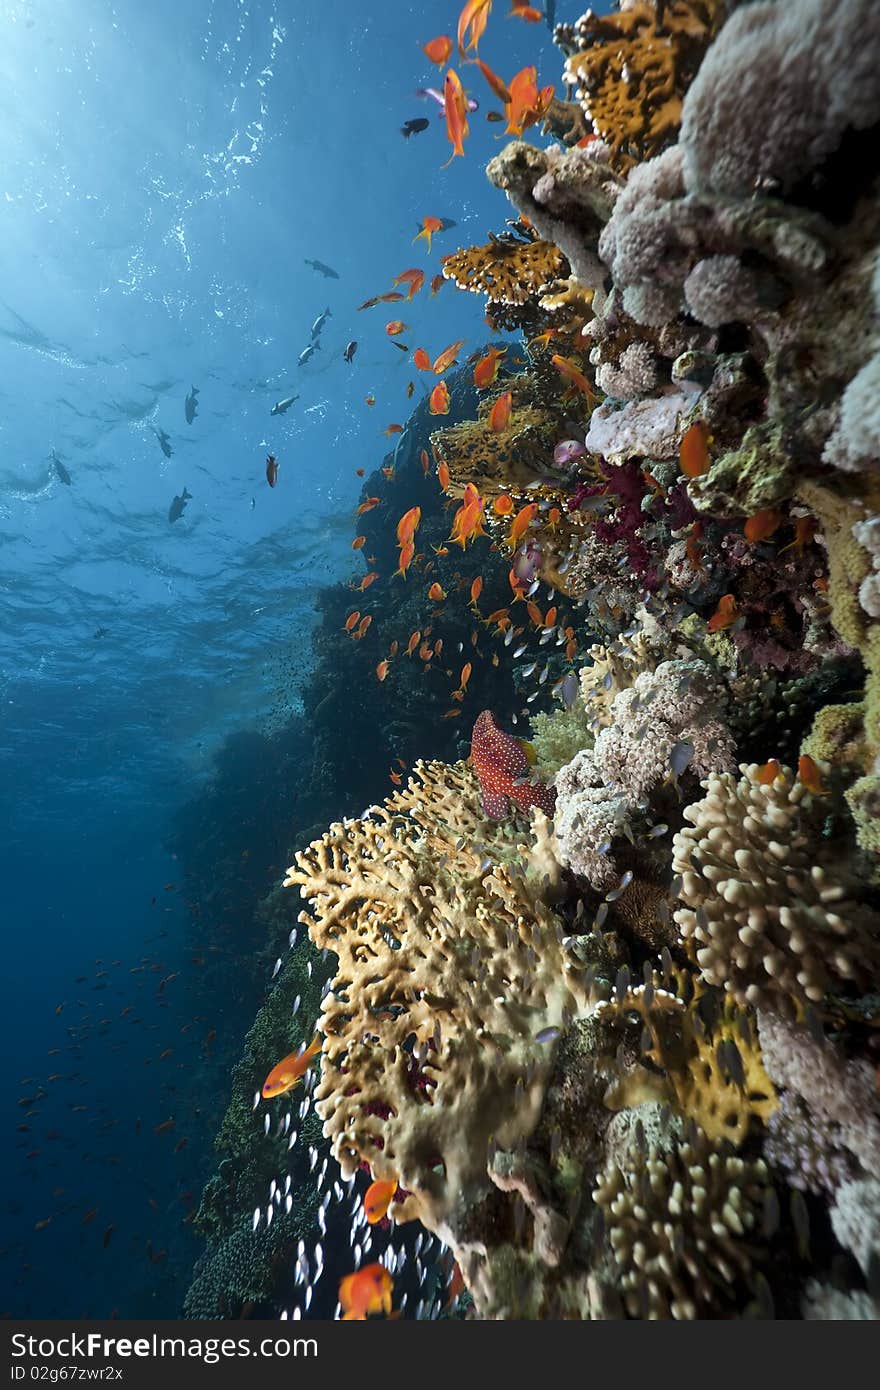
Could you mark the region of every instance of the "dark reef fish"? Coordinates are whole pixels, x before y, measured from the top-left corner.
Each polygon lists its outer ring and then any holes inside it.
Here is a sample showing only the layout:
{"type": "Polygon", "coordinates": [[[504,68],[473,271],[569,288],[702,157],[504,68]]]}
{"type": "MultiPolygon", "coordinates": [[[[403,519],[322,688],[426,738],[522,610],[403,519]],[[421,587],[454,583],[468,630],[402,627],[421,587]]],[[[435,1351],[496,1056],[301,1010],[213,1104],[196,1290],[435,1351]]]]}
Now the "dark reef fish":
{"type": "Polygon", "coordinates": [[[170,437],[161,429],[154,430],[163,453],[166,458],[170,458],[173,453],[170,442],[170,437]]]}
{"type": "Polygon", "coordinates": [[[327,278],[340,279],[338,273],[330,266],[318,260],[305,258],[304,263],[323,275],[327,278]]]}
{"type": "Polygon", "coordinates": [[[400,129],[400,132],[406,140],[413,134],[421,133],[429,127],[430,123],[428,119],[423,118],[408,119],[400,129]]]}
{"type": "Polygon", "coordinates": [[[185,399],[185,416],[187,424],[192,424],[196,416],[198,409],[198,401],[199,389],[191,385],[191,390],[185,399]]]}
{"type": "Polygon", "coordinates": [[[56,473],[60,481],[64,484],[68,486],[72,485],[72,479],[70,474],[53,449],[51,452],[51,459],[56,473]]]}
{"type": "Polygon", "coordinates": [[[294,394],[275,403],[271,409],[270,414],[274,416],[283,414],[299,399],[298,395],[294,394]]]}
{"type": "Polygon", "coordinates": [[[316,350],[320,349],[320,343],[314,342],[307,345],[307,346],[300,354],[298,360],[299,364],[303,365],[309,360],[316,350]]]}
{"type": "Polygon", "coordinates": [[[502,820],[509,812],[509,800],[526,812],[532,806],[537,806],[548,815],[553,815],[556,793],[552,787],[529,781],[527,777],[530,760],[530,749],[522,741],[506,733],[499,728],[491,711],[484,710],[477,719],[473,730],[471,748],[471,761],[480,783],[483,809],[486,815],[495,820],[502,820]]]}
{"type": "Polygon", "coordinates": [[[187,502],[193,496],[189,494],[185,485],[182,493],[174,497],[169,509],[168,519],[171,524],[181,517],[184,511],[187,502]]]}
{"type": "Polygon", "coordinates": [[[278,465],[275,456],[270,454],[266,460],[266,476],[269,486],[274,488],[277,482],[278,470],[278,465]]]}
{"type": "Polygon", "coordinates": [[[356,352],[358,344],[356,340],[352,340],[347,345],[344,351],[344,360],[348,363],[352,362],[356,352]]]}

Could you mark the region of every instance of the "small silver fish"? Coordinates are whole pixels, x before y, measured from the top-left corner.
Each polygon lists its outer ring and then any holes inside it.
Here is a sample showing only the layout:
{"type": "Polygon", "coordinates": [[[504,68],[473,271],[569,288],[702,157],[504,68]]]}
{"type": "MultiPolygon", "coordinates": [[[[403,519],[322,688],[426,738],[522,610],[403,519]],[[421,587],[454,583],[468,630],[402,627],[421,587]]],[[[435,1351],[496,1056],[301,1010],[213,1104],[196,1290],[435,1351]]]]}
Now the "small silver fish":
{"type": "Polygon", "coordinates": [[[535,1041],[540,1044],[552,1043],[558,1039],[561,1035],[561,1031],[558,1027],[550,1026],[538,1032],[535,1036],[535,1041]]]}

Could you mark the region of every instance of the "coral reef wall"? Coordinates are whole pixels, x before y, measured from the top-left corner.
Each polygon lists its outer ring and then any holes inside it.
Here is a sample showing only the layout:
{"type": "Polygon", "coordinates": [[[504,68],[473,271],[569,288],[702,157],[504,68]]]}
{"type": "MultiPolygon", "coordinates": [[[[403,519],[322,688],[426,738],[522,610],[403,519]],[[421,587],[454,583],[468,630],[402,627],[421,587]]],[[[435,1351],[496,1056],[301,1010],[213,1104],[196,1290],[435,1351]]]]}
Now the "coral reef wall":
{"type": "MultiPolygon", "coordinates": [[[[388,1184],[386,1269],[424,1291],[432,1278],[407,1231],[428,1232],[453,1252],[476,1318],[876,1318],[878,1283],[880,1093],[880,428],[877,405],[880,274],[880,19],[868,0],[736,4],[637,0],[556,28],[566,97],[535,98],[486,172],[513,207],[504,231],[444,258],[443,275],[466,293],[483,293],[492,331],[522,334],[521,360],[495,371],[489,351],[456,386],[458,417],[433,430],[423,466],[438,476],[462,560],[452,586],[438,579],[443,619],[483,662],[463,672],[448,711],[397,686],[387,751],[423,759],[389,796],[370,787],[297,848],[283,890],[322,960],[324,994],[313,1005],[323,1049],[314,1094],[325,1165],[339,1184],[388,1184]],[[434,741],[447,719],[465,734],[434,741]]],[[[420,641],[431,619],[423,588],[406,591],[406,621],[420,641]]],[[[400,535],[369,538],[383,574],[397,564],[400,535]]],[[[368,600],[376,632],[389,620],[387,587],[368,600]]],[[[363,652],[349,643],[339,668],[355,681],[363,652]]],[[[329,769],[335,755],[325,731],[315,753],[329,769]]],[[[395,654],[394,681],[412,676],[395,654]]]]}

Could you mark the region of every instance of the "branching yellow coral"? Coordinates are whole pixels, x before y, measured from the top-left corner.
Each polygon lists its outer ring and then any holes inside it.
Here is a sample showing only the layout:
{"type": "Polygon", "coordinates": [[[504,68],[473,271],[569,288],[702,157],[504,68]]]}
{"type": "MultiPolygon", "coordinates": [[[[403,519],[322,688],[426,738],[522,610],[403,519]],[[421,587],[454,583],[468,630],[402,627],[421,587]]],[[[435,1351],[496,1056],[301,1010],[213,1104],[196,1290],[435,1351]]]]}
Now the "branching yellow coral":
{"type": "Polygon", "coordinates": [[[676,139],[684,96],[705,51],[723,21],[728,7],[723,0],[672,0],[661,5],[633,3],[615,14],[601,15],[588,11],[575,26],[562,30],[562,46],[570,50],[564,69],[564,82],[573,89],[594,130],[612,150],[612,160],[619,168],[654,156],[676,139]]]}
{"type": "MultiPolygon", "coordinates": [[[[698,983],[695,991],[687,977],[676,972],[671,990],[665,979],[653,971],[649,981],[598,1007],[600,1016],[640,1017],[643,1029],[642,1052],[663,1074],[667,1089],[664,1097],[683,1115],[695,1121],[711,1140],[726,1140],[738,1148],[748,1134],[753,1116],[765,1124],[778,1105],[774,1088],[764,1068],[753,1020],[728,998],[725,1003],[698,983]]],[[[613,1091],[607,1101],[616,1107],[617,1098],[613,1091]]]]}
{"type": "Polygon", "coordinates": [[[489,304],[521,305],[545,293],[560,280],[567,280],[569,273],[568,262],[560,250],[550,242],[541,240],[525,241],[493,237],[488,244],[460,250],[442,259],[442,271],[445,278],[453,280],[459,288],[485,295],[489,304]]]}
{"type": "Polygon", "coordinates": [[[299,916],[315,944],[338,954],[338,967],[317,1026],[324,1036],[317,1110],[345,1175],[367,1162],[376,1178],[395,1178],[407,1196],[390,1209],[395,1221],[417,1218],[461,1249],[457,1225],[470,1205],[492,1189],[490,1167],[495,1148],[510,1148],[528,1136],[537,1123],[554,1051],[546,1036],[589,1008],[589,992],[580,967],[562,946],[562,924],[545,904],[541,874],[530,874],[530,849],[515,857],[498,828],[481,817],[477,781],[466,765],[418,764],[406,790],[358,819],[336,824],[297,856],[284,884],[299,887],[310,908],[299,916]]]}

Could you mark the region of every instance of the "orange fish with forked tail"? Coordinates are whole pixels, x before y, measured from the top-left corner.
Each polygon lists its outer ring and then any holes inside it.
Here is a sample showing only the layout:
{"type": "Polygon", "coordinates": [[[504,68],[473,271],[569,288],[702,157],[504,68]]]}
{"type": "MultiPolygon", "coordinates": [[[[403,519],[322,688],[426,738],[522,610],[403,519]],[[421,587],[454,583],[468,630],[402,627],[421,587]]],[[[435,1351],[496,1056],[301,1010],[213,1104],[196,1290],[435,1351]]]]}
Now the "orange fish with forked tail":
{"type": "Polygon", "coordinates": [[[586,396],[589,400],[598,401],[598,397],[586,377],[573,361],[559,354],[554,354],[551,358],[552,364],[571,387],[575,388],[586,396]]]}
{"type": "MultiPolygon", "coordinates": [[[[426,241],[428,250],[430,253],[433,234],[438,233],[444,229],[444,223],[443,219],[431,216],[423,217],[421,229],[414,238],[414,242],[422,238],[426,241]]],[[[432,282],[432,292],[433,290],[433,280],[432,282]]]]}
{"type": "Polygon", "coordinates": [[[370,1314],[391,1314],[393,1281],[392,1276],[383,1264],[376,1262],[346,1276],[340,1281],[338,1295],[343,1311],[343,1320],[366,1320],[370,1314]]]}
{"type": "Polygon", "coordinates": [[[453,521],[451,534],[448,540],[460,544],[464,550],[468,542],[486,534],[483,521],[485,502],[472,482],[468,482],[465,487],[462,503],[456,512],[453,521]]]}
{"type": "Polygon", "coordinates": [[[263,1083],[262,1098],[269,1099],[285,1093],[293,1088],[301,1080],[311,1063],[321,1050],[320,1036],[316,1034],[309,1046],[287,1056],[274,1066],[263,1083]]]}
{"type": "Polygon", "coordinates": [[[492,5],[492,0],[467,0],[458,17],[457,40],[459,56],[464,58],[468,50],[477,53],[479,41],[485,31],[492,5]]]}
{"type": "Polygon", "coordinates": [[[432,370],[435,375],[440,375],[449,368],[454,365],[457,359],[457,353],[462,346],[465,340],[458,340],[445,349],[436,359],[432,366],[432,370]]]}
{"type": "Polygon", "coordinates": [[[507,427],[510,417],[512,405],[512,393],[508,391],[502,394],[494,403],[490,410],[488,420],[491,431],[497,433],[503,432],[507,427]]]}
{"type": "Polygon", "coordinates": [[[507,543],[511,550],[515,550],[528,529],[531,525],[538,513],[539,508],[537,503],[528,503],[517,514],[513,521],[507,543]]]}
{"type": "Polygon", "coordinates": [[[448,68],[444,84],[444,106],[447,134],[449,140],[453,147],[453,151],[444,168],[457,156],[464,156],[463,140],[469,135],[468,104],[460,79],[454,69],[448,68]]]}
{"type": "Polygon", "coordinates": [[[490,348],[484,356],[476,363],[473,373],[474,384],[480,389],[485,389],[493,384],[496,378],[501,360],[507,350],[490,348]]]}
{"type": "Polygon", "coordinates": [[[423,271],[419,269],[413,268],[403,272],[392,281],[393,285],[406,284],[408,288],[406,299],[411,300],[424,284],[425,276],[423,271]]]}

